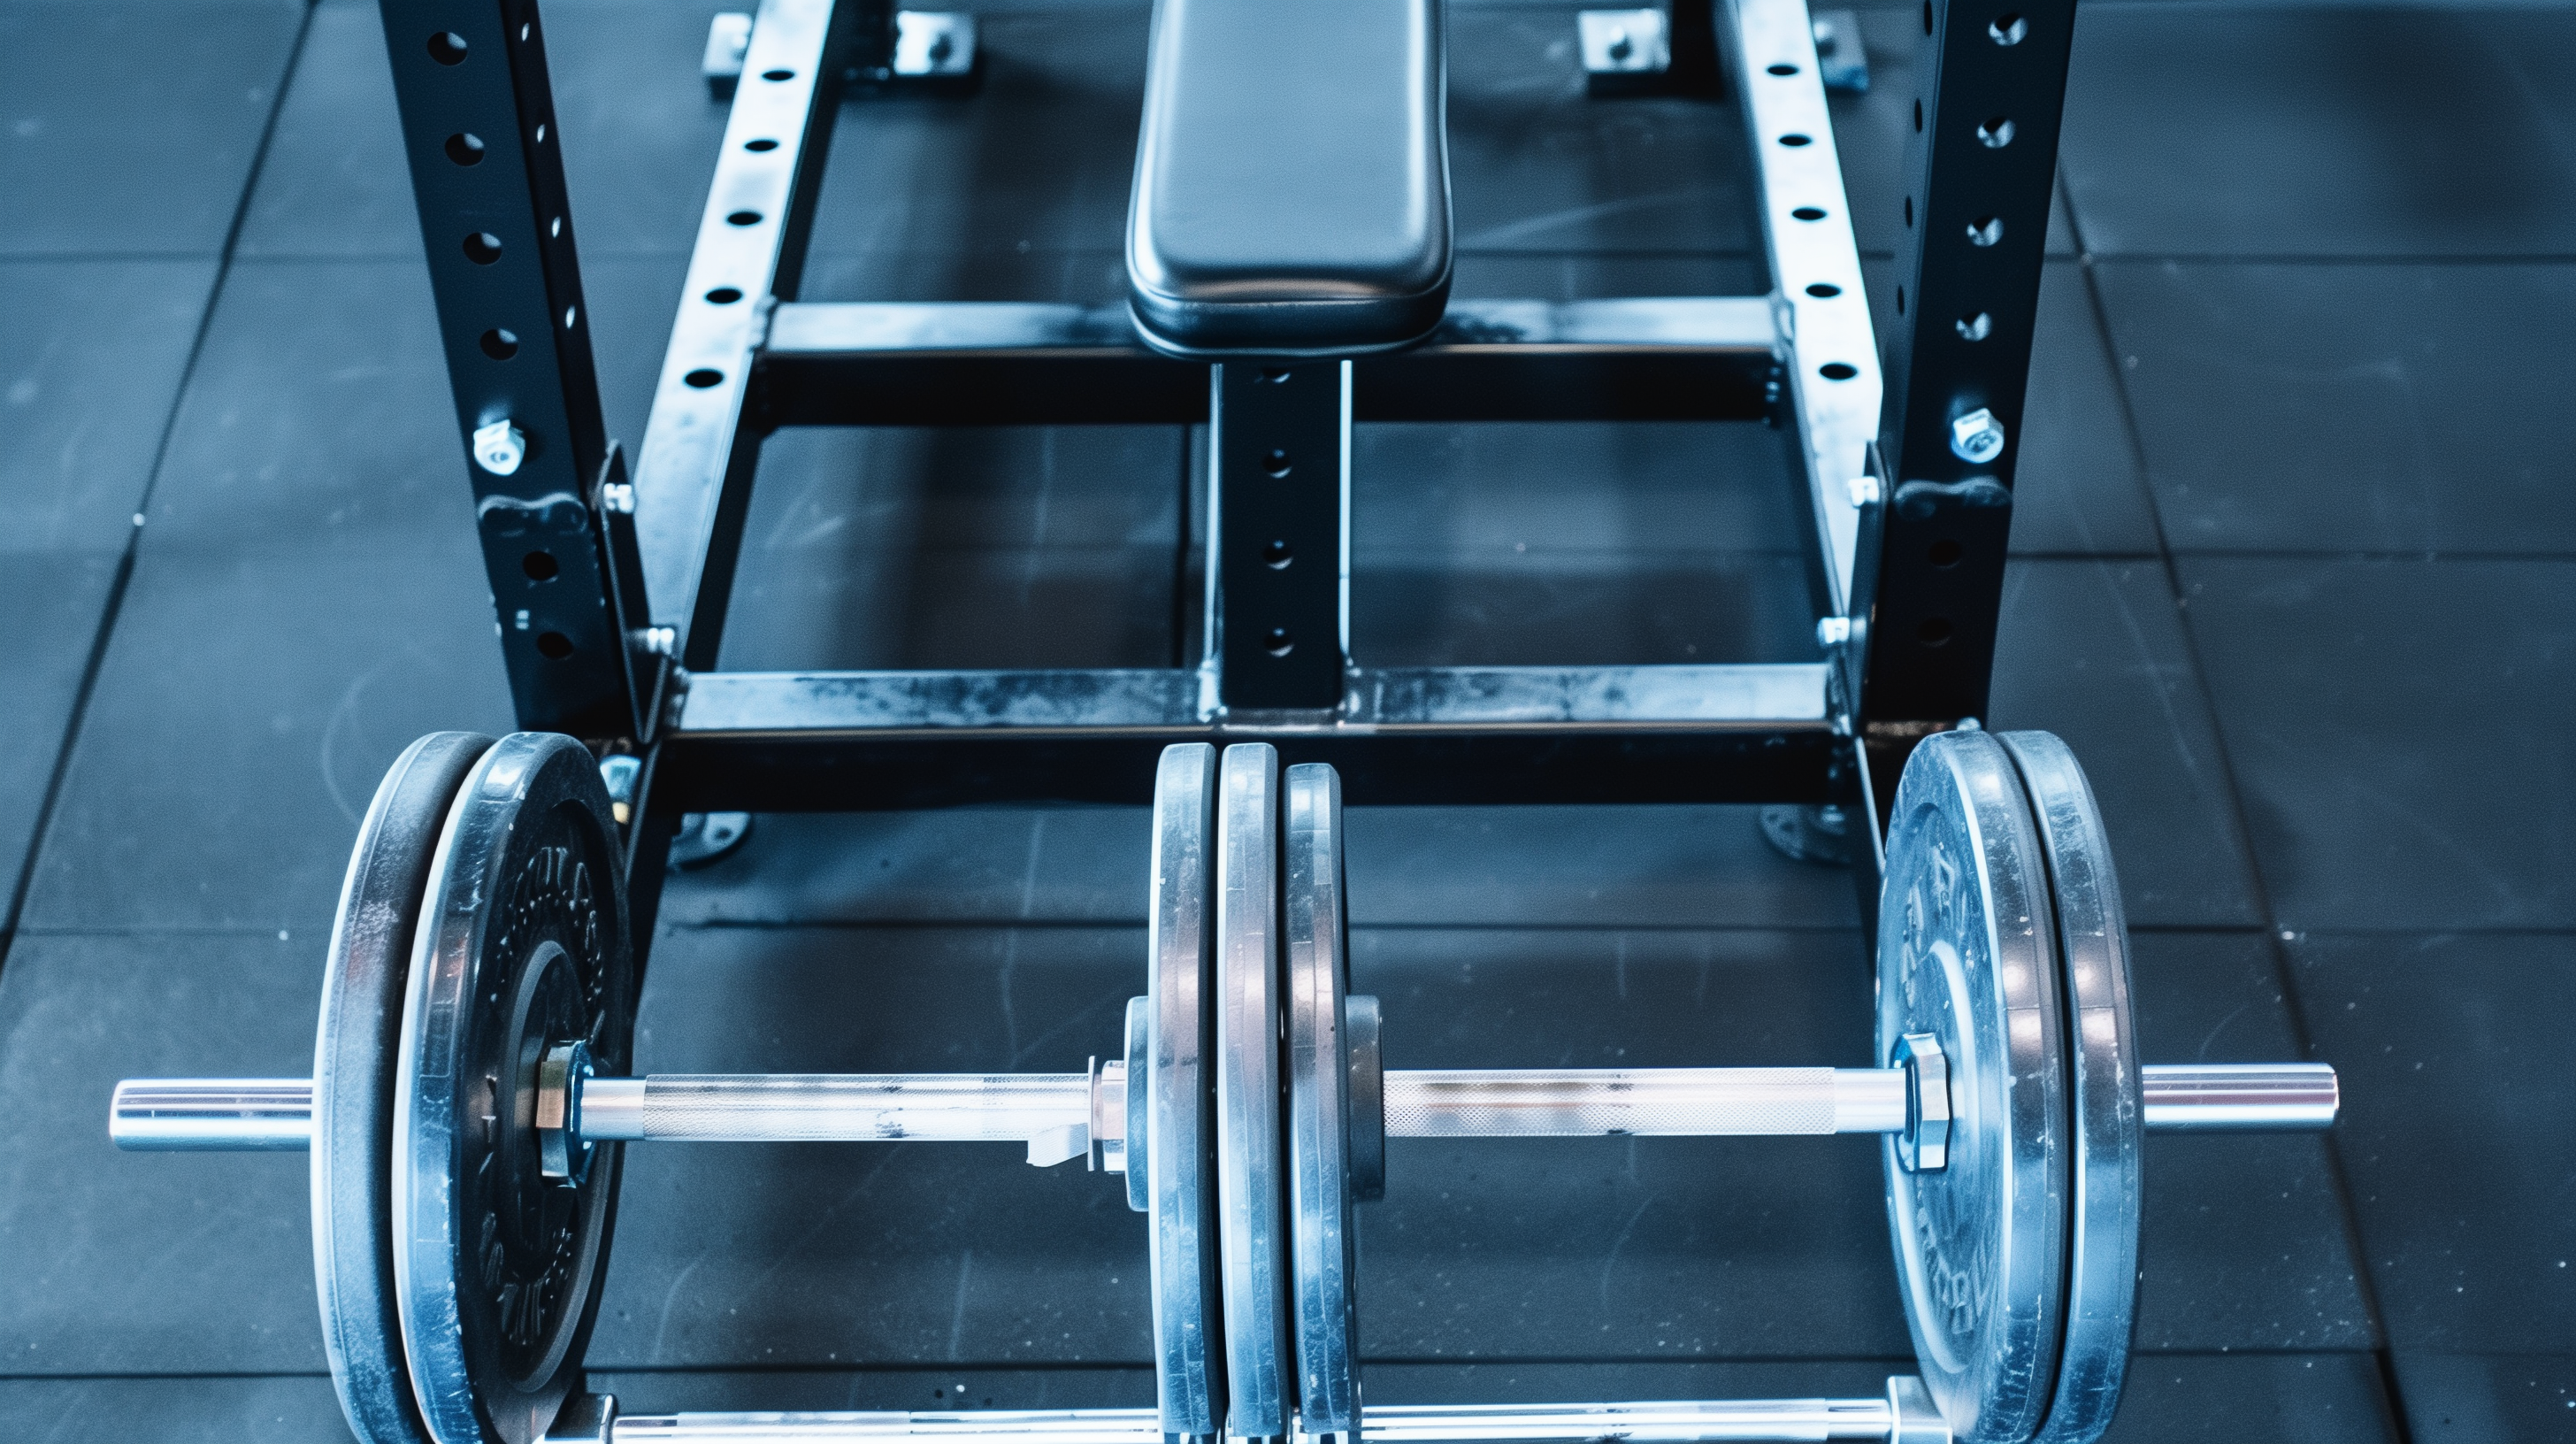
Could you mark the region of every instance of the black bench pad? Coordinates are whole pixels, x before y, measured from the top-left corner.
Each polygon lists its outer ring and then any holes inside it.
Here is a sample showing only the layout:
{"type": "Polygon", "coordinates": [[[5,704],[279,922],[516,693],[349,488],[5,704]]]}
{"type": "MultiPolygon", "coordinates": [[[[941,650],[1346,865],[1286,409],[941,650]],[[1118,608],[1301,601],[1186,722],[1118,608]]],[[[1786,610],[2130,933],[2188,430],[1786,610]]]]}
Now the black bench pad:
{"type": "Polygon", "coordinates": [[[1132,310],[1147,343],[1183,356],[1331,357],[1392,349],[1419,341],[1439,323],[1449,290],[1451,246],[1445,129],[1445,61],[1440,0],[1159,0],[1126,245],[1132,310]]]}

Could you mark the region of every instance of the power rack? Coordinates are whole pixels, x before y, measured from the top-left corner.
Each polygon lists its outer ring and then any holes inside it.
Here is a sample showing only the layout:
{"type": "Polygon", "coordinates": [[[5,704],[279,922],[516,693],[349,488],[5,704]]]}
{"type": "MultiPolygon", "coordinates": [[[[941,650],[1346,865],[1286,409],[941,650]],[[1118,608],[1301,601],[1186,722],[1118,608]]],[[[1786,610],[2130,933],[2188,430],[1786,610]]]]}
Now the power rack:
{"type": "MultiPolygon", "coordinates": [[[[1822,662],[1615,667],[1379,668],[1347,655],[1347,563],[1256,576],[1229,524],[1250,516],[1347,554],[1347,430],[1339,439],[1345,483],[1258,489],[1215,466],[1205,657],[1196,667],[1123,670],[727,673],[717,648],[763,441],[787,426],[1209,422],[1247,404],[1213,366],[1149,349],[1121,306],[802,303],[797,288],[835,114],[852,81],[893,46],[898,14],[870,0],[764,0],[757,13],[645,433],[630,470],[604,429],[538,11],[532,0],[384,0],[386,31],[463,443],[518,721],[645,757],[642,835],[667,831],[681,811],[906,808],[977,799],[1139,800],[1160,748],[1178,740],[1270,741],[1286,760],[1333,762],[1357,795],[1377,802],[1657,800],[1869,804],[1872,773],[1891,778],[1915,739],[1984,713],[2072,21],[2068,0],[2036,0],[2002,17],[1936,0],[1922,8],[1897,333],[1879,346],[1869,315],[1807,8],[1798,0],[1747,0],[1715,8],[1714,29],[1748,128],[1774,289],[1762,296],[1456,303],[1423,345],[1346,362],[1348,420],[1769,419],[1798,429],[1822,662]],[[1284,620],[1296,623],[1295,676],[1282,680],[1258,650],[1284,620]]],[[[659,845],[636,850],[638,900],[653,896],[659,845]]]]}

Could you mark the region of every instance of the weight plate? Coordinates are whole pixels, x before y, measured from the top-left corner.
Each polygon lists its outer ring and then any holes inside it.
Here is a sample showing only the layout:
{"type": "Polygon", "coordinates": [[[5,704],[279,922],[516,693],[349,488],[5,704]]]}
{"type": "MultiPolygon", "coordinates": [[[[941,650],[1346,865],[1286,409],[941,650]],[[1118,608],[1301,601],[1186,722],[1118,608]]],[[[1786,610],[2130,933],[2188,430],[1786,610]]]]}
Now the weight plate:
{"type": "Polygon", "coordinates": [[[2063,1019],[2041,841],[2004,746],[1983,731],[1935,734],[1918,745],[1900,780],[1887,842],[1878,939],[1877,1048],[1885,1064],[1907,1034],[1931,1034],[1947,1056],[1953,1114],[1946,1168],[1916,1173],[1902,1168],[1893,1136],[1884,1145],[1891,1227],[1907,1318],[1925,1382],[1961,1444],[2024,1444],[2039,1430],[2049,1406],[2062,1330],[2066,1259],[2068,1156],[2063,1019]]]}
{"type": "Polygon", "coordinates": [[[1154,847],[1149,921],[1151,1046],[1131,1053],[1131,1067],[1147,1069],[1143,1118],[1131,1113],[1128,1127],[1142,1132],[1149,1213],[1150,1260],[1160,1423],[1166,1436],[1205,1439],[1221,1432],[1226,1386],[1215,1343],[1221,1288],[1216,1257],[1215,1142],[1207,1010],[1212,960],[1210,841],[1214,833],[1217,752],[1207,743],[1167,747],[1158,766],[1153,815],[1154,847]]]}
{"type": "Polygon", "coordinates": [[[391,1152],[405,983],[433,853],[457,788],[493,739],[470,733],[444,732],[427,735],[410,746],[387,771],[360,826],[330,937],[315,1053],[310,1171],[315,1271],[325,1346],[336,1388],[353,1433],[366,1444],[426,1444],[429,1438],[415,1402],[401,1345],[391,1226],[391,1152]]]}
{"type": "Polygon", "coordinates": [[[2068,1290],[2056,1390],[2039,1438],[2047,1444],[2089,1444],[2107,1429],[2120,1399],[2135,1311],[2141,1177],[2142,1097],[2131,1010],[2125,920],[2107,841],[2093,794],[2068,747],[2044,731],[1996,734],[2016,765],[2045,847],[2067,1018],[2069,1104],[2072,1128],[2068,1290]]]}
{"type": "Polygon", "coordinates": [[[1225,1432],[1242,1438],[1280,1438],[1288,1434],[1295,1376],[1290,1357],[1288,1246],[1280,1110],[1279,772],[1275,748],[1258,743],[1228,747],[1219,760],[1216,901],[1216,1027],[1219,1238],[1229,1407],[1225,1432]]]}
{"type": "Polygon", "coordinates": [[[421,1412],[437,1444],[529,1444],[543,1432],[579,1376],[581,1352],[595,1316],[618,1174],[618,1149],[601,1144],[578,1184],[544,1179],[533,1117],[537,1068],[549,1045],[581,1039],[604,1076],[629,1072],[634,984],[616,832],[595,762],[585,748],[561,734],[516,733],[492,747],[467,777],[450,811],[425,894],[430,909],[414,945],[399,1064],[393,1186],[402,1335],[421,1412]]]}
{"type": "Polygon", "coordinates": [[[1355,1435],[1360,1426],[1356,1316],[1349,1039],[1346,1023],[1348,949],[1339,780],[1333,767],[1302,763],[1285,771],[1284,888],[1281,906],[1287,970],[1288,1155],[1299,1428],[1302,1435],[1355,1435]]]}

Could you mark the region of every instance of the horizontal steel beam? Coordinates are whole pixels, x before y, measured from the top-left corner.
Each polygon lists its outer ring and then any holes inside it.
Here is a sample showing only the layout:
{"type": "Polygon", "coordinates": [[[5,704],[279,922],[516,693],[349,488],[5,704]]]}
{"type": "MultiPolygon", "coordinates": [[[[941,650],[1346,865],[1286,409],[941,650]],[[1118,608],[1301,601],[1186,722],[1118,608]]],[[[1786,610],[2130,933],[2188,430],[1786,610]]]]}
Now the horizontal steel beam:
{"type": "Polygon", "coordinates": [[[1213,713],[1207,675],[1196,669],[717,673],[695,675],[677,711],[676,732],[694,739],[787,734],[910,735],[981,731],[1060,735],[1147,735],[1179,739],[1217,733],[1344,735],[1359,732],[1569,731],[1827,728],[1826,663],[1781,664],[1349,669],[1341,708],[1310,713],[1213,713]]]}
{"type": "Polygon", "coordinates": [[[1211,712],[1209,677],[1196,669],[698,674],[678,706],[659,783],[689,811],[899,808],[997,800],[1147,801],[1157,754],[1173,741],[1267,741],[1289,761],[1325,761],[1340,767],[1353,794],[1376,802],[1701,801],[1821,801],[1837,746],[1825,708],[1825,663],[1722,666],[1350,669],[1342,708],[1309,712],[1211,712]]]}
{"type": "MultiPolygon", "coordinates": [[[[1152,353],[1137,340],[1125,307],[1000,303],[802,303],[777,306],[756,368],[754,405],[765,426],[1201,423],[1209,412],[1207,366],[1152,353]]],[[[1466,301],[1453,302],[1440,329],[1422,347],[1356,362],[1353,407],[1359,421],[1752,420],[1768,416],[1776,355],[1785,346],[1768,297],[1618,299],[1576,302],[1466,301]]]]}

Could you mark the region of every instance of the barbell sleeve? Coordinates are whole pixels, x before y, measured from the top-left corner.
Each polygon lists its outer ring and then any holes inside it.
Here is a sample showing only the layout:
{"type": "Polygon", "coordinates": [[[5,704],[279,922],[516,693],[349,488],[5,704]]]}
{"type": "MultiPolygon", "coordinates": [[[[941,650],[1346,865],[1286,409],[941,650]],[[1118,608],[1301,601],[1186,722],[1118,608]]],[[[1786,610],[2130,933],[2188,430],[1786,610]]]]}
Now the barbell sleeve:
{"type": "Polygon", "coordinates": [[[2332,1127],[2339,1109],[2339,1081],[2333,1067],[2323,1064],[2200,1064],[2196,1065],[2151,1065],[2141,1068],[2144,1122],[2149,1131],[2317,1131],[2332,1127]]]}
{"type": "Polygon", "coordinates": [[[112,1097],[110,1137],[120,1149],[163,1151],[295,1151],[309,1148],[313,1092],[310,1078],[271,1079],[136,1079],[119,1082],[112,1097]]]}

